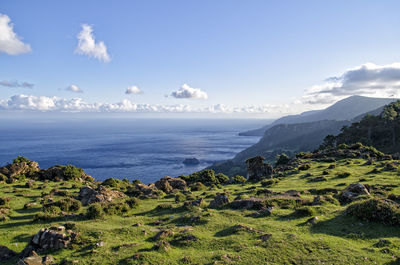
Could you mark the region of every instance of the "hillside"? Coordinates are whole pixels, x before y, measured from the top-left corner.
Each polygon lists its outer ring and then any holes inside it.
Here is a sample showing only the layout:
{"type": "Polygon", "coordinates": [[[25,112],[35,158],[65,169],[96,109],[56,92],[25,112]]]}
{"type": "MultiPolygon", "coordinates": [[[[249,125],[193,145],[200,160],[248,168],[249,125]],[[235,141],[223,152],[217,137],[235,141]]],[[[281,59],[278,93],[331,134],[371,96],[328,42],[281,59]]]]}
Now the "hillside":
{"type": "Polygon", "coordinates": [[[0,263],[5,265],[25,261],[17,264],[288,264],[395,264],[399,262],[400,211],[399,206],[400,199],[399,162],[372,149],[358,145],[343,149],[328,149],[314,153],[305,154],[276,168],[270,178],[253,182],[244,182],[239,178],[230,180],[222,175],[216,175],[210,170],[179,178],[165,178],[150,185],[112,179],[101,182],[93,181],[81,171],[71,166],[40,169],[35,162],[20,158],[1,170],[3,179],[0,183],[0,263]]]}
{"type": "Polygon", "coordinates": [[[339,101],[327,108],[322,110],[310,111],[297,115],[293,115],[285,116],[276,120],[272,123],[258,129],[240,133],[240,135],[245,136],[263,136],[265,132],[270,128],[276,125],[283,124],[305,123],[324,120],[336,120],[338,121],[351,120],[358,116],[368,112],[372,111],[390,103],[397,99],[385,98],[372,98],[360,96],[352,96],[345,99],[339,101]]]}

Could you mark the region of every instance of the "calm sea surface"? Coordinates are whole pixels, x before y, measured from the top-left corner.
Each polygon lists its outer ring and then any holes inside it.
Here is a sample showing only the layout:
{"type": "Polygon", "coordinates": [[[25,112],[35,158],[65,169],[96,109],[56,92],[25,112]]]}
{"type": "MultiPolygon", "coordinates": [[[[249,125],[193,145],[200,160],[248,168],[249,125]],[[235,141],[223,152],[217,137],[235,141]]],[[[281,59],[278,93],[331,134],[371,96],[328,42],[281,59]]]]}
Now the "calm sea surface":
{"type": "Polygon", "coordinates": [[[32,160],[38,161],[41,168],[46,168],[58,164],[71,164],[82,168],[89,174],[100,180],[112,177],[118,178],[139,179],[146,183],[152,182],[164,176],[178,176],[182,174],[188,174],[201,169],[215,162],[232,158],[235,154],[258,141],[259,137],[244,137],[238,136],[238,132],[260,127],[269,122],[264,120],[234,120],[216,119],[212,120],[200,119],[145,119],[105,118],[103,119],[10,119],[1,121],[0,130],[0,165],[5,165],[18,155],[23,155],[32,160]],[[193,157],[199,159],[201,163],[195,166],[186,166],[182,164],[183,159],[193,157]]]}

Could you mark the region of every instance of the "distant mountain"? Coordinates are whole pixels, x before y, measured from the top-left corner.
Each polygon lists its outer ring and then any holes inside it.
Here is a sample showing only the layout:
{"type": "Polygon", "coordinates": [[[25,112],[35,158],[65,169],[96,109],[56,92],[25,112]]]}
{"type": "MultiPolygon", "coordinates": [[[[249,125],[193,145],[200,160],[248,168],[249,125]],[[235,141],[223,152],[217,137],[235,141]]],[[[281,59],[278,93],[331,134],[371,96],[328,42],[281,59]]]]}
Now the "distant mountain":
{"type": "Polygon", "coordinates": [[[396,100],[391,98],[374,98],[359,96],[352,96],[339,101],[327,108],[322,110],[308,111],[298,115],[289,115],[278,119],[272,123],[255,130],[239,133],[242,136],[263,136],[266,131],[276,125],[281,124],[287,124],[302,123],[326,120],[335,120],[340,121],[347,120],[351,120],[360,115],[375,110],[396,100]]]}

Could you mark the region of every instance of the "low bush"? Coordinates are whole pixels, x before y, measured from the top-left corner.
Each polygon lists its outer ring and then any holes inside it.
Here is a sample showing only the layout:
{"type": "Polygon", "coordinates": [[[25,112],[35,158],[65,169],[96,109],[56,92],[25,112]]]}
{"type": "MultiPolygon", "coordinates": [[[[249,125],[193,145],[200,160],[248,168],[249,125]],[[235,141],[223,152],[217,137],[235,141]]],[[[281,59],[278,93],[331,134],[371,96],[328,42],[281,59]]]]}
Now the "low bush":
{"type": "Polygon", "coordinates": [[[108,203],[110,204],[106,204],[104,208],[103,206],[103,211],[108,215],[121,215],[129,211],[130,209],[129,205],[126,203],[108,203]]]}
{"type": "Polygon", "coordinates": [[[129,207],[133,209],[134,208],[138,207],[140,203],[140,200],[134,197],[133,197],[131,198],[130,198],[125,201],[128,205],[129,207]]]}
{"type": "Polygon", "coordinates": [[[175,196],[175,202],[177,203],[182,202],[186,200],[186,196],[185,195],[181,193],[177,193],[175,196]]]}
{"type": "Polygon", "coordinates": [[[229,177],[222,173],[219,173],[215,175],[215,176],[218,181],[218,183],[223,184],[227,183],[229,181],[229,177]]]}
{"type": "Polygon", "coordinates": [[[248,180],[244,177],[239,175],[235,175],[237,176],[233,177],[233,182],[237,184],[242,184],[246,182],[248,180]]]}
{"type": "Polygon", "coordinates": [[[346,172],[343,172],[336,174],[336,178],[346,178],[352,175],[350,174],[352,173],[346,172]]]}
{"type": "Polygon", "coordinates": [[[315,209],[309,206],[305,206],[303,207],[297,208],[294,213],[296,216],[303,217],[308,216],[312,216],[316,215],[316,213],[315,209]]]}
{"type": "Polygon", "coordinates": [[[261,181],[261,185],[264,187],[270,187],[278,183],[280,181],[277,179],[266,179],[261,181]]]}
{"type": "Polygon", "coordinates": [[[104,217],[104,213],[103,208],[99,203],[94,203],[89,206],[87,210],[86,217],[89,219],[99,219],[104,217]]]}
{"type": "Polygon", "coordinates": [[[207,189],[207,187],[201,182],[196,182],[196,183],[190,186],[192,192],[193,191],[202,191],[207,189]]]}
{"type": "Polygon", "coordinates": [[[370,221],[377,222],[388,225],[400,225],[400,210],[397,203],[389,200],[379,199],[370,199],[365,201],[359,202],[351,205],[346,209],[346,213],[350,215],[354,216],[360,219],[370,221]]]}

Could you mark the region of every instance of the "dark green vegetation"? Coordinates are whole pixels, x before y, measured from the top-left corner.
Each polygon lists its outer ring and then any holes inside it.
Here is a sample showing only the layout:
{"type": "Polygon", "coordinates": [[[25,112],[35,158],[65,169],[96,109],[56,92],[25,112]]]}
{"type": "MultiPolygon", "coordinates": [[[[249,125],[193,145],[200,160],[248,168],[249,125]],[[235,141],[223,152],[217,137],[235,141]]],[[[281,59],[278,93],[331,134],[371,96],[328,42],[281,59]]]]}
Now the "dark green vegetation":
{"type": "Polygon", "coordinates": [[[311,153],[299,153],[295,159],[280,156],[272,174],[260,177],[260,181],[248,183],[241,175],[232,178],[206,170],[178,178],[165,177],[153,184],[145,185],[137,181],[109,179],[103,182],[96,182],[82,171],[71,166],[58,166],[45,170],[39,168],[37,163],[20,158],[0,170],[5,178],[0,183],[0,245],[10,248],[6,261],[4,248],[0,247],[0,264],[14,264],[20,259],[52,259],[59,264],[320,264],[397,264],[400,260],[400,161],[362,144],[354,144],[328,148],[311,153]],[[38,253],[39,257],[33,255],[32,250],[38,253]]]}
{"type": "MultiPolygon", "coordinates": [[[[358,142],[372,146],[383,152],[393,154],[400,151],[400,129],[399,102],[391,102],[395,99],[378,99],[355,96],[340,101],[328,108],[324,110],[299,115],[287,116],[280,119],[262,129],[263,134],[255,134],[262,136],[259,142],[237,154],[233,159],[216,163],[209,168],[216,171],[225,173],[229,176],[240,175],[244,175],[246,170],[245,162],[247,158],[259,155],[264,156],[269,163],[277,162],[277,156],[283,152],[292,157],[299,152],[309,152],[318,148],[321,144],[325,147],[343,143],[350,144],[358,142]]],[[[254,135],[250,131],[249,135],[254,135]]]]}

